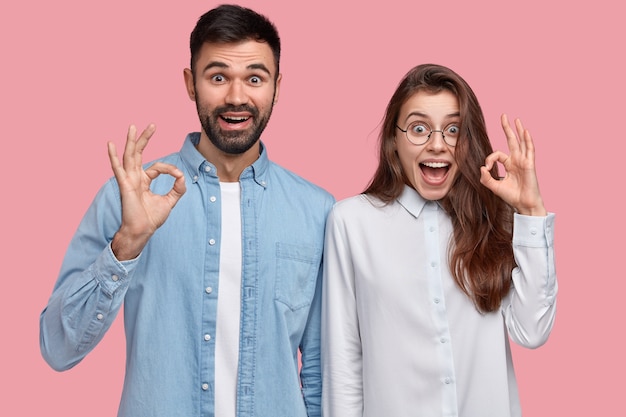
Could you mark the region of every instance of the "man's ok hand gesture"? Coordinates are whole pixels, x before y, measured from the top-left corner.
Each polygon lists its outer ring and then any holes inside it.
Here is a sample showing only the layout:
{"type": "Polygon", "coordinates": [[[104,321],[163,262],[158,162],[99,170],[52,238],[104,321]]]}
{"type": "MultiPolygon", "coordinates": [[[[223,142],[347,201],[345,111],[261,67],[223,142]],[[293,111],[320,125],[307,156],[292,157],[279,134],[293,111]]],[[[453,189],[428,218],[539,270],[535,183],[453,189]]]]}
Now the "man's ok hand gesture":
{"type": "Polygon", "coordinates": [[[156,129],[155,124],[150,124],[137,139],[136,127],[132,124],[129,128],[122,161],[118,158],[116,148],[112,142],[108,142],[108,153],[112,169],[119,186],[122,206],[122,220],[120,228],[114,237],[111,246],[116,258],[121,261],[133,259],[139,255],[154,232],[165,222],[171,211],[186,190],[184,175],[176,166],[160,162],[154,164],[144,170],[142,164],[142,153],[156,129]],[[151,181],[162,174],[168,174],[175,178],[172,189],[165,195],[154,194],[150,188],[151,181]]]}

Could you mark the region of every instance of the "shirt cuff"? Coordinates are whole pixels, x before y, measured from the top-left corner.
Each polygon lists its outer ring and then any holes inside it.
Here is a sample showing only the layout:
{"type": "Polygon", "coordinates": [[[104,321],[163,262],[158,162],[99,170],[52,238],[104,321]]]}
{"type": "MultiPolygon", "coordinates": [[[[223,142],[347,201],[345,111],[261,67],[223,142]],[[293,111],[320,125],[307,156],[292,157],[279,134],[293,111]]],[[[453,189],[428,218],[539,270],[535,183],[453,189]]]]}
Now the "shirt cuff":
{"type": "Polygon", "coordinates": [[[104,292],[112,296],[115,291],[124,286],[128,286],[128,280],[130,275],[136,268],[140,255],[134,259],[126,261],[119,261],[115,256],[109,244],[96,261],[94,265],[94,271],[96,279],[104,292]]]}
{"type": "Polygon", "coordinates": [[[554,227],[555,213],[550,213],[546,216],[528,216],[514,213],[513,245],[517,246],[538,247],[552,247],[554,240],[554,227]]]}

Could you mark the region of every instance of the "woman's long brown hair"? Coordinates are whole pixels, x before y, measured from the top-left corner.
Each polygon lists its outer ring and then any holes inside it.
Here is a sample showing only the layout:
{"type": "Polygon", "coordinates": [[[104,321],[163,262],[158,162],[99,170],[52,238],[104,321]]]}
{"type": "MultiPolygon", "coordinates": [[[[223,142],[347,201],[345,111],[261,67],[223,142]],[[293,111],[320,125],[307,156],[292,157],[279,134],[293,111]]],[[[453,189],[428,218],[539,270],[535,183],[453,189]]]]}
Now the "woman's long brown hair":
{"type": "MultiPolygon", "coordinates": [[[[400,82],[387,107],[379,139],[379,163],[376,171],[364,193],[375,196],[387,204],[399,197],[405,185],[411,185],[404,173],[394,145],[397,119],[403,104],[419,90],[435,93],[445,90],[452,92],[458,99],[461,118],[460,122],[462,133],[455,148],[454,156],[458,166],[458,174],[449,192],[440,202],[451,218],[453,229],[453,239],[449,248],[449,264],[452,275],[460,288],[470,297],[480,312],[490,312],[498,309],[511,288],[511,273],[515,265],[512,248],[513,209],[480,183],[480,168],[489,154],[493,152],[487,133],[482,110],[472,89],[458,74],[446,67],[432,64],[424,64],[411,69],[400,82]]],[[[499,170],[495,164],[490,173],[497,179],[499,170]]]]}

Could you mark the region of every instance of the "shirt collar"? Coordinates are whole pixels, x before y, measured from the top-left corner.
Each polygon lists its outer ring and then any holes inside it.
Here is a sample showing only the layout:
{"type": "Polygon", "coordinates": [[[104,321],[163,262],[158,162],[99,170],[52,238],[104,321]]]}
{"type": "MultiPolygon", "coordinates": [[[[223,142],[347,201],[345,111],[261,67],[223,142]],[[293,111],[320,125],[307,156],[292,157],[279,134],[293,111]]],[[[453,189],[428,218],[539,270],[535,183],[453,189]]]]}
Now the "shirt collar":
{"type": "Polygon", "coordinates": [[[409,213],[416,218],[418,217],[426,205],[434,205],[434,207],[441,204],[437,201],[433,201],[425,200],[416,190],[406,184],[402,193],[397,199],[398,203],[409,213]]]}
{"type": "MultiPolygon", "coordinates": [[[[193,176],[194,182],[196,181],[201,171],[208,171],[209,175],[217,176],[215,166],[205,159],[196,147],[200,140],[200,132],[192,132],[187,135],[180,151],[181,156],[193,176]],[[204,169],[210,166],[210,170],[204,169]]],[[[266,187],[266,175],[269,164],[266,148],[262,142],[260,144],[260,154],[258,159],[251,165],[245,169],[240,176],[240,179],[251,178],[260,185],[266,187]]]]}

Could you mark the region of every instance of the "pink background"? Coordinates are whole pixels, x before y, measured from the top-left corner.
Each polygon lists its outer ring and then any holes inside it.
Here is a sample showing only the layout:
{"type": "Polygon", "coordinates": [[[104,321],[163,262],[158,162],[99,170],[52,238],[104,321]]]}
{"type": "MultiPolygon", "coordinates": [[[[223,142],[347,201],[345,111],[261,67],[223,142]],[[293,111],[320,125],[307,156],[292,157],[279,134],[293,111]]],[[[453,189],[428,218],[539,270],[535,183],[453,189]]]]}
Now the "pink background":
{"type": "MultiPolygon", "coordinates": [[[[453,67],[472,85],[481,102],[496,149],[507,150],[498,123],[500,112],[521,118],[535,136],[537,164],[544,199],[549,210],[557,213],[557,266],[560,282],[559,307],[555,329],[546,345],[535,351],[513,348],[525,416],[617,415],[623,402],[625,365],[623,333],[625,276],[621,266],[624,231],[623,197],[624,119],[624,15],[613,1],[414,1],[388,0],[375,2],[328,0],[307,2],[274,0],[241,2],[268,15],[278,26],[283,42],[281,97],[264,137],[271,158],[324,187],[340,199],[361,191],[374,169],[377,129],[387,101],[404,72],[418,63],[435,62],[453,67]]],[[[182,71],[188,64],[188,35],[199,15],[219,3],[204,1],[111,0],[99,3],[74,0],[42,1],[2,2],[0,13],[2,63],[0,88],[3,185],[1,226],[3,278],[0,320],[2,334],[0,415],[115,416],[124,372],[124,343],[120,318],[103,341],[77,368],[60,374],[50,369],[39,356],[38,317],[49,296],[69,240],[96,191],[110,175],[105,142],[112,139],[122,148],[128,124],[157,123],[157,131],[146,153],[147,160],[179,149],[185,133],[199,129],[194,107],[185,94],[182,71]]]]}

